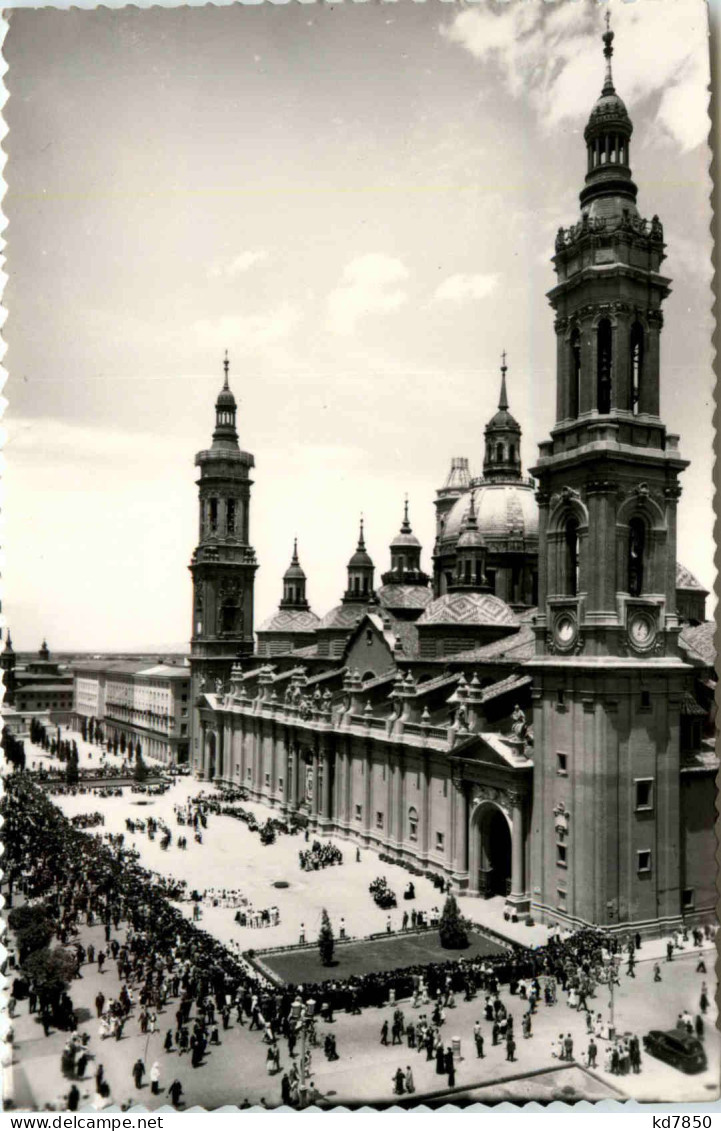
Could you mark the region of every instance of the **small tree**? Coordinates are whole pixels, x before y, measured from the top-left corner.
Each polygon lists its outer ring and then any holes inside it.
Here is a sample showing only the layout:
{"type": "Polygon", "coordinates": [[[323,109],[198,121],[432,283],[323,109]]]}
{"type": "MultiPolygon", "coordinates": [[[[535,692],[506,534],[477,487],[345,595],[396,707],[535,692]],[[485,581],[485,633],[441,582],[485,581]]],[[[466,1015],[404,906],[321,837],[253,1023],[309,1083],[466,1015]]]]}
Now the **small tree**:
{"type": "Polygon", "coordinates": [[[142,754],[138,753],[133,771],[133,777],[135,781],[140,783],[145,782],[148,776],[148,770],[142,758],[142,754]]]}
{"type": "Polygon", "coordinates": [[[439,926],[439,935],[441,946],[447,949],[464,949],[469,945],[468,932],[470,924],[461,914],[454,894],[449,894],[446,899],[439,926]]]}
{"type": "Polygon", "coordinates": [[[332,962],[334,950],[334,936],[328,914],[325,908],[322,911],[321,926],[318,939],[318,944],[321,961],[323,965],[330,966],[332,962]]]}

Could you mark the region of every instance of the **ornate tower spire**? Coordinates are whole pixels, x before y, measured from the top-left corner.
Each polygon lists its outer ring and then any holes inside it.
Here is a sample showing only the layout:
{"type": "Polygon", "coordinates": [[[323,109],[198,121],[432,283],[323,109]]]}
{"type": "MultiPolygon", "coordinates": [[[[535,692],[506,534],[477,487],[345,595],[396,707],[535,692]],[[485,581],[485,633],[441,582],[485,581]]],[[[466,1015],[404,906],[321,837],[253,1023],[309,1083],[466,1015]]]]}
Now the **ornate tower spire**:
{"type": "Polygon", "coordinates": [[[417,585],[428,586],[428,576],[421,570],[421,545],[418,539],[413,533],[409,518],[409,503],[407,493],[404,500],[404,512],[399,534],[395,536],[390,545],[391,570],[382,575],[383,585],[417,585]]]}
{"type": "Polygon", "coordinates": [[[490,587],[485,572],[486,547],[484,539],[478,528],[477,516],[475,508],[475,494],[472,488],[469,493],[469,508],[464,517],[459,538],[456,547],[456,575],[448,591],[463,589],[478,592],[489,591],[490,587]]]}
{"type": "Polygon", "coordinates": [[[501,481],[518,480],[521,476],[520,443],[521,439],[521,427],[509,411],[509,405],[507,389],[507,355],[504,349],[502,355],[500,392],[498,411],[485,427],[485,448],[483,468],[483,478],[492,481],[501,481]]]}
{"type": "Polygon", "coordinates": [[[509,406],[506,385],[506,376],[507,370],[505,348],[502,352],[501,379],[501,388],[498,408],[501,410],[508,410],[509,406]]]}
{"type": "Polygon", "coordinates": [[[281,609],[308,609],[309,605],[306,596],[306,576],[299,561],[296,536],[294,540],[293,552],[290,565],[283,576],[283,597],[280,603],[281,609]]]}
{"type": "Polygon", "coordinates": [[[611,60],[613,53],[613,48],[614,32],[610,30],[610,10],[607,10],[605,15],[606,31],[603,36],[604,48],[604,56],[606,60],[606,65],[605,80],[602,92],[603,95],[608,95],[616,93],[613,83],[611,60]]]}
{"type": "Polygon", "coordinates": [[[364,520],[361,514],[358,544],[355,552],[348,563],[348,586],[342,599],[342,603],[358,603],[367,604],[375,601],[374,587],[374,564],[366,549],[364,535],[364,520]]]}
{"type": "Polygon", "coordinates": [[[233,447],[238,448],[238,436],[236,428],[236,417],[237,407],[235,398],[229,386],[229,357],[226,349],[223,363],[224,377],[222,389],[216,401],[216,425],[213,434],[213,447],[233,447]]]}

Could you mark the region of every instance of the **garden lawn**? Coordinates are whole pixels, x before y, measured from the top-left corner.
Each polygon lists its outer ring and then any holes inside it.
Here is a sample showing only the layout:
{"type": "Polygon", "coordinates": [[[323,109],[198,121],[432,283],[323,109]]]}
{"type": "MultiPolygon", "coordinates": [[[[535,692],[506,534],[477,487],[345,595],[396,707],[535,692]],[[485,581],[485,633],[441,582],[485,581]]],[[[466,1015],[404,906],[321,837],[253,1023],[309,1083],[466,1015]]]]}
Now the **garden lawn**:
{"type": "Polygon", "coordinates": [[[380,938],[353,943],[336,943],[332,966],[322,966],[317,946],[289,952],[266,955],[259,952],[257,956],[267,967],[286,982],[296,984],[341,978],[414,966],[457,959],[499,954],[505,949],[484,935],[473,933],[469,936],[469,946],[463,950],[447,950],[441,947],[437,928],[421,933],[397,933],[387,938],[380,938]]]}

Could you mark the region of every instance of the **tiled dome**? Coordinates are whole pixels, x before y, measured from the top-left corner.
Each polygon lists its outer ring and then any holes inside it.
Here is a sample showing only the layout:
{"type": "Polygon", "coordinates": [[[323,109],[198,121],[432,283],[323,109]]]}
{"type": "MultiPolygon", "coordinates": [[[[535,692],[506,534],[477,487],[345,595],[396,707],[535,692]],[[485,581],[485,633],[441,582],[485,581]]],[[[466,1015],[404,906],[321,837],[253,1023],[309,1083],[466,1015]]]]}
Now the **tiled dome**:
{"type": "MultiPolygon", "coordinates": [[[[533,537],[538,535],[538,511],[532,487],[521,483],[499,483],[485,484],[473,489],[474,503],[478,530],[484,539],[507,537],[513,533],[521,537],[533,537]]],[[[443,533],[443,542],[456,539],[460,536],[464,520],[470,508],[470,492],[461,496],[450,511],[443,533]]]]}

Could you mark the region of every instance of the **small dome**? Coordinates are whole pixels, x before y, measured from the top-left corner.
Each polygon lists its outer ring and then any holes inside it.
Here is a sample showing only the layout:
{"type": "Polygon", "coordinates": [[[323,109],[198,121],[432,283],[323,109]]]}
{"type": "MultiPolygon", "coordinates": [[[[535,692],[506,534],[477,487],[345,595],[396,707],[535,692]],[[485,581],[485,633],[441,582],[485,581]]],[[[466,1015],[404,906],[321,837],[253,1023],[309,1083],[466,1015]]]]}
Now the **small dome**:
{"type": "Polygon", "coordinates": [[[606,130],[610,126],[618,127],[630,137],[633,127],[625,105],[622,100],[614,90],[612,93],[602,93],[591,111],[585,133],[589,135],[600,129],[606,130]]]}
{"type": "Polygon", "coordinates": [[[357,549],[352,556],[348,563],[348,568],[362,567],[373,568],[373,564],[372,560],[365,549],[357,549]]]}
{"type": "Polygon", "coordinates": [[[483,548],[485,544],[483,536],[477,528],[467,528],[460,536],[457,543],[457,550],[473,548],[483,548]]]}
{"type": "Polygon", "coordinates": [[[301,566],[296,563],[292,563],[285,572],[283,576],[284,580],[306,580],[306,576],[301,566]]]}
{"type": "Polygon", "coordinates": [[[416,623],[420,626],[434,624],[462,624],[476,626],[502,626],[517,627],[519,623],[511,608],[499,598],[490,593],[457,592],[446,594],[432,601],[416,623]]]}
{"type": "Polygon", "coordinates": [[[229,388],[223,388],[219,394],[216,403],[216,407],[221,408],[235,408],[237,407],[234,395],[229,388]]]}
{"type": "MultiPolygon", "coordinates": [[[[484,539],[506,537],[510,534],[517,534],[521,537],[538,537],[538,510],[532,486],[522,483],[499,483],[486,483],[473,489],[477,527],[484,539]]],[[[443,535],[443,543],[459,538],[470,507],[470,492],[465,492],[454,504],[448,516],[443,535]]]]}
{"type": "Polygon", "coordinates": [[[517,430],[520,432],[520,425],[513,416],[507,409],[501,409],[491,418],[486,427],[486,431],[491,429],[508,430],[517,430]]]}
{"type": "Polygon", "coordinates": [[[390,548],[405,547],[421,548],[421,544],[417,537],[412,532],[408,533],[401,532],[396,535],[390,544],[390,548]]]}
{"type": "Polygon", "coordinates": [[[281,632],[288,633],[299,632],[306,633],[314,631],[319,625],[320,621],[316,614],[308,610],[280,610],[267,619],[259,628],[257,632],[281,632]]]}

